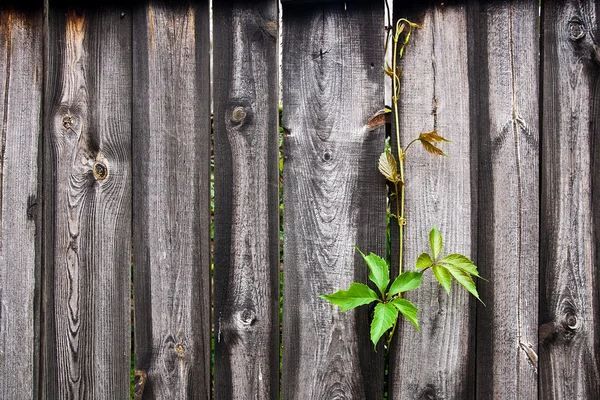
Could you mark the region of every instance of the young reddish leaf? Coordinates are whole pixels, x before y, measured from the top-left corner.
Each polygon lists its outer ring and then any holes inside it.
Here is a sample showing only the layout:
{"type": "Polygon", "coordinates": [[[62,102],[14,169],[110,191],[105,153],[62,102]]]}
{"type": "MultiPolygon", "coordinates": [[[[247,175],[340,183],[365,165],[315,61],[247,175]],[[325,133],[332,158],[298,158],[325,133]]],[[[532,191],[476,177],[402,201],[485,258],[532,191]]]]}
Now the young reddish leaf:
{"type": "Polygon", "coordinates": [[[397,170],[397,164],[395,158],[392,153],[388,151],[385,151],[381,153],[379,160],[378,167],[381,174],[388,180],[394,183],[400,182],[400,176],[397,170]]]}
{"type": "Polygon", "coordinates": [[[393,305],[389,303],[378,303],[374,310],[374,315],[373,320],[371,324],[370,335],[372,341],[375,347],[383,334],[393,326],[398,316],[398,309],[393,305]]]}
{"type": "Polygon", "coordinates": [[[417,315],[418,309],[415,305],[406,299],[399,298],[392,301],[391,303],[413,324],[417,331],[421,331],[418,325],[418,319],[417,315]]]}
{"type": "Polygon", "coordinates": [[[423,272],[412,271],[408,271],[399,275],[394,281],[391,286],[387,297],[390,298],[396,294],[404,292],[418,288],[421,285],[423,272]]]}
{"type": "Polygon", "coordinates": [[[437,130],[435,130],[428,132],[424,132],[419,135],[419,140],[423,140],[430,143],[434,143],[451,142],[451,140],[449,140],[437,134],[437,130]]]}
{"type": "Polygon", "coordinates": [[[427,141],[423,140],[420,139],[421,142],[425,150],[429,153],[433,155],[442,155],[447,156],[447,154],[445,153],[440,149],[431,143],[427,141]]]}
{"type": "Polygon", "coordinates": [[[386,120],[385,114],[389,113],[391,111],[385,108],[384,109],[377,111],[366,124],[365,129],[367,131],[371,131],[375,129],[380,126],[385,124],[385,118],[386,120]]]}
{"type": "Polygon", "coordinates": [[[425,269],[430,267],[433,265],[433,261],[428,253],[422,253],[418,258],[416,262],[416,268],[419,269],[425,269]]]}
{"type": "Polygon", "coordinates": [[[441,235],[435,226],[430,231],[429,235],[430,247],[432,251],[433,259],[437,260],[440,255],[442,248],[443,244],[443,240],[441,235]]]}
{"type": "Polygon", "coordinates": [[[379,299],[376,293],[365,284],[355,282],[351,284],[348,290],[340,290],[332,294],[328,294],[320,295],[319,297],[324,299],[335,305],[340,306],[342,313],[362,305],[368,304],[379,299]]]}
{"type": "Polygon", "coordinates": [[[389,266],[385,260],[373,253],[371,253],[367,256],[361,251],[357,248],[360,253],[370,269],[369,278],[377,287],[381,293],[382,297],[385,296],[385,293],[390,280],[389,277],[389,266]]]}
{"type": "Polygon", "coordinates": [[[449,272],[458,282],[460,284],[483,304],[485,305],[479,296],[477,291],[476,286],[471,277],[468,273],[461,269],[451,265],[446,266],[446,268],[449,272]]]}
{"type": "Polygon", "coordinates": [[[449,272],[444,266],[438,265],[434,265],[432,268],[435,277],[442,287],[447,291],[448,295],[450,295],[450,292],[452,277],[449,272]]]}

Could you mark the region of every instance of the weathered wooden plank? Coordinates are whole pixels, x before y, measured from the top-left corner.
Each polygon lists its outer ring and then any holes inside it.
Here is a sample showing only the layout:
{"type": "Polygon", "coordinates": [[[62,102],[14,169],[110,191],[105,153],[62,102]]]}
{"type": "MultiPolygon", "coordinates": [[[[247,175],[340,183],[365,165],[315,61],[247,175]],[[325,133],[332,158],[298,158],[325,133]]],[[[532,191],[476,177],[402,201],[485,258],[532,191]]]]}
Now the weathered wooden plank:
{"type": "Polygon", "coordinates": [[[477,360],[476,397],[483,399],[535,399],[538,391],[537,371],[539,207],[539,112],[538,97],[539,53],[538,4],[530,1],[515,0],[501,3],[490,1],[481,2],[479,12],[474,11],[468,25],[476,28],[471,41],[473,47],[471,91],[471,109],[476,110],[473,133],[479,137],[478,198],[478,261],[480,272],[490,282],[480,282],[480,293],[488,307],[479,306],[477,317],[477,360]]]}
{"type": "Polygon", "coordinates": [[[135,290],[135,368],[147,374],[146,384],[139,388],[145,398],[210,398],[210,211],[209,207],[210,169],[210,104],[208,3],[150,1],[134,10],[133,131],[133,205],[134,280],[135,290]]]}
{"type": "MultiPolygon", "coordinates": [[[[472,203],[476,198],[476,184],[472,178],[476,165],[476,154],[471,145],[471,120],[468,66],[467,25],[467,10],[462,2],[432,2],[416,5],[394,5],[395,18],[406,17],[421,25],[423,29],[413,32],[412,41],[401,64],[403,71],[400,113],[401,142],[404,146],[421,132],[438,129],[440,134],[454,142],[443,146],[452,157],[434,157],[417,147],[411,148],[405,159],[406,220],[404,250],[404,270],[413,270],[419,254],[429,249],[428,232],[435,225],[444,237],[444,254],[457,252],[475,258],[475,217],[472,203]]],[[[465,290],[454,282],[450,297],[430,273],[426,273],[421,288],[405,296],[418,307],[421,332],[417,332],[411,324],[404,320],[398,326],[390,357],[389,398],[399,399],[430,398],[468,399],[474,388],[474,317],[474,304],[465,290]]]]}
{"type": "Polygon", "coordinates": [[[348,398],[381,399],[383,394],[383,348],[376,354],[369,339],[369,311],[364,308],[343,313],[317,296],[348,287],[352,281],[367,282],[368,268],[353,246],[385,256],[385,181],[377,169],[377,162],[384,143],[384,130],[380,128],[369,132],[364,126],[375,112],[382,108],[384,94],[383,67],[383,3],[349,4],[284,6],[283,68],[284,123],[290,132],[284,138],[284,201],[285,207],[283,365],[282,387],[284,399],[348,398]]]}
{"type": "Polygon", "coordinates": [[[541,285],[539,338],[540,342],[540,397],[551,399],[597,398],[600,391],[600,328],[598,264],[599,239],[597,231],[600,220],[600,182],[597,171],[600,152],[598,120],[600,116],[600,52],[598,46],[597,1],[548,1],[543,3],[543,111],[541,237],[540,247],[541,285]]]}
{"type": "Polygon", "coordinates": [[[42,4],[36,9],[25,9],[18,5],[0,5],[0,330],[0,399],[32,399],[38,397],[37,376],[38,372],[39,332],[39,268],[39,253],[38,242],[40,221],[38,212],[40,208],[38,196],[38,148],[41,135],[43,58],[42,37],[42,4]]]}
{"type": "Polygon", "coordinates": [[[130,333],[131,187],[131,15],[128,9],[117,7],[87,7],[75,9],[71,6],[52,3],[48,9],[44,125],[45,146],[44,173],[44,347],[43,396],[53,398],[125,398],[129,396],[130,333]]]}
{"type": "Polygon", "coordinates": [[[253,1],[214,2],[214,75],[215,199],[215,399],[245,398],[279,399],[279,257],[277,95],[277,53],[278,19],[277,2],[273,0],[253,1]]]}

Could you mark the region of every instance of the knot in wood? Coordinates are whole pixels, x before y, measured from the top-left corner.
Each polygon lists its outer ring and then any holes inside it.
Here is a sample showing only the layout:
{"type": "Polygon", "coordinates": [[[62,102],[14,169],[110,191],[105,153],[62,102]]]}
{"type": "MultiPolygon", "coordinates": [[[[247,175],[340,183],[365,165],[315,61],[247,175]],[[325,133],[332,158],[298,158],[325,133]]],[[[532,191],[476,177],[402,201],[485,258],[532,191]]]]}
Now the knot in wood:
{"type": "Polygon", "coordinates": [[[183,345],[181,343],[177,343],[175,346],[175,349],[177,353],[181,356],[185,353],[185,349],[183,345]]]}
{"type": "Polygon", "coordinates": [[[322,159],[325,161],[330,161],[332,157],[331,151],[327,150],[323,152],[322,159]]]}
{"type": "Polygon", "coordinates": [[[245,309],[240,312],[239,317],[242,324],[246,326],[251,326],[255,321],[256,320],[254,311],[250,309],[245,309]]]}
{"type": "Polygon", "coordinates": [[[569,37],[570,41],[578,41],[584,38],[587,33],[587,30],[583,22],[578,18],[574,18],[569,21],[568,29],[569,37]]]}
{"type": "Polygon", "coordinates": [[[104,163],[100,162],[95,162],[92,169],[94,177],[98,180],[103,180],[107,178],[108,174],[108,169],[104,163]]]}
{"type": "Polygon", "coordinates": [[[567,313],[565,316],[564,324],[566,329],[573,331],[577,330],[579,327],[579,321],[576,315],[571,313],[567,313]]]}
{"type": "Polygon", "coordinates": [[[235,123],[240,123],[244,120],[246,116],[246,112],[244,107],[240,106],[234,108],[233,113],[232,111],[231,121],[235,123]]]}
{"type": "Polygon", "coordinates": [[[74,122],[72,116],[70,115],[64,115],[62,119],[62,124],[63,128],[67,130],[72,128],[74,122]]]}

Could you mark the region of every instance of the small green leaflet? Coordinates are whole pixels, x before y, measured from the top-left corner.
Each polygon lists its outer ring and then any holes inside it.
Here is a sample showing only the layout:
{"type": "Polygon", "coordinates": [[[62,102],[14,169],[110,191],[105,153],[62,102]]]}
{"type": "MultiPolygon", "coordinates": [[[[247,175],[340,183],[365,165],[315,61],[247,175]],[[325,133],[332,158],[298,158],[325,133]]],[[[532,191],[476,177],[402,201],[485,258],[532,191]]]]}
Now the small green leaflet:
{"type": "Polygon", "coordinates": [[[386,290],[390,280],[389,277],[389,266],[385,260],[373,253],[370,253],[367,257],[360,249],[356,248],[360,253],[370,269],[369,278],[377,287],[381,293],[382,297],[385,296],[386,290]]]}
{"type": "Polygon", "coordinates": [[[449,254],[439,261],[440,264],[446,264],[453,265],[465,271],[472,275],[482,279],[478,272],[476,265],[467,257],[461,254],[449,254]]]}
{"type": "Polygon", "coordinates": [[[376,293],[365,284],[355,282],[350,285],[349,290],[339,290],[332,294],[326,294],[318,296],[340,307],[342,312],[344,312],[362,305],[368,304],[374,301],[378,301],[379,299],[376,293]]]}
{"type": "Polygon", "coordinates": [[[397,164],[395,158],[391,152],[387,150],[381,153],[378,164],[378,168],[381,174],[389,181],[393,183],[397,183],[401,181],[400,176],[397,170],[397,164]]]}
{"type": "Polygon", "coordinates": [[[431,267],[434,263],[430,255],[426,253],[422,253],[418,258],[416,262],[416,268],[419,269],[425,269],[431,267]]]}
{"type": "Polygon", "coordinates": [[[387,295],[387,299],[389,299],[397,294],[418,288],[421,285],[423,272],[411,271],[407,271],[398,276],[393,282],[387,295]]]}
{"type": "Polygon", "coordinates": [[[372,341],[375,347],[383,334],[392,327],[397,319],[398,315],[398,310],[395,306],[390,303],[378,303],[375,308],[373,320],[371,324],[370,335],[372,341]]]}
{"type": "Polygon", "coordinates": [[[408,300],[400,298],[396,298],[391,303],[413,324],[417,331],[421,331],[418,325],[418,320],[417,316],[418,308],[408,300]]]}
{"type": "Polygon", "coordinates": [[[443,240],[441,235],[436,227],[432,228],[429,234],[430,247],[431,247],[433,258],[435,261],[438,258],[441,252],[442,248],[442,244],[443,240]]]}
{"type": "Polygon", "coordinates": [[[444,266],[438,265],[434,265],[432,268],[435,277],[442,287],[447,291],[448,295],[450,295],[451,282],[452,278],[448,270],[444,266]]]}

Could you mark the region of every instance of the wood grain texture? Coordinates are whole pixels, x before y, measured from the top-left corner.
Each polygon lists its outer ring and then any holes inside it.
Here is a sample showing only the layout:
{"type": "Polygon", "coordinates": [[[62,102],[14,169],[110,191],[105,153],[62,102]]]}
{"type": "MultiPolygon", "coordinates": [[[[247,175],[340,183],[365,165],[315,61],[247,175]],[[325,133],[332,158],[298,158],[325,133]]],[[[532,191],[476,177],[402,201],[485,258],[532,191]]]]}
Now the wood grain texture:
{"type": "Polygon", "coordinates": [[[384,93],[382,68],[383,56],[383,3],[356,4],[348,2],[345,9],[344,4],[284,6],[283,66],[284,124],[290,132],[284,139],[284,232],[284,311],[282,395],[284,399],[381,399],[383,395],[383,348],[375,353],[369,338],[369,310],[365,307],[345,313],[317,296],[347,288],[352,281],[367,282],[368,268],[353,246],[385,256],[385,181],[376,168],[384,143],[384,132],[381,127],[369,132],[365,126],[373,114],[382,108],[384,93]]]}
{"type": "Polygon", "coordinates": [[[279,399],[279,240],[277,96],[277,64],[278,10],[276,0],[251,2],[236,1],[214,3],[214,72],[215,200],[215,333],[215,399],[279,399]]]}
{"type": "Polygon", "coordinates": [[[479,195],[478,262],[480,272],[489,282],[479,281],[480,293],[486,304],[479,306],[477,314],[477,357],[476,397],[483,399],[536,399],[538,390],[537,370],[538,290],[539,194],[539,100],[536,95],[539,85],[539,57],[538,5],[534,2],[518,0],[500,3],[492,1],[480,2],[480,10],[474,10],[468,25],[477,28],[471,42],[473,46],[471,92],[472,110],[477,110],[473,133],[479,137],[478,191],[479,195]]]}
{"type": "MultiPolygon", "coordinates": [[[[438,3],[429,2],[416,6],[395,4],[395,19],[405,16],[423,27],[415,32],[401,65],[403,70],[400,116],[401,140],[404,146],[421,132],[437,129],[441,135],[454,141],[442,146],[451,157],[435,157],[416,147],[410,149],[405,161],[406,218],[404,250],[404,270],[413,270],[419,254],[429,249],[428,232],[435,225],[445,239],[442,254],[461,253],[473,259],[476,255],[475,237],[476,217],[473,203],[476,199],[476,186],[472,178],[476,165],[476,150],[472,149],[467,36],[467,11],[463,3],[450,2],[438,3]]],[[[389,398],[400,399],[466,399],[474,390],[474,302],[463,288],[454,283],[450,297],[429,272],[423,276],[423,286],[405,297],[419,307],[420,333],[404,319],[399,323],[390,356],[389,398]]]]}
{"type": "Polygon", "coordinates": [[[540,397],[546,399],[597,398],[600,391],[600,293],[598,275],[599,240],[597,231],[600,220],[600,183],[597,170],[600,153],[598,120],[600,116],[600,61],[598,15],[597,2],[589,1],[544,2],[543,19],[543,100],[542,187],[540,260],[541,270],[540,329],[540,397]]]}
{"type": "Polygon", "coordinates": [[[135,368],[148,374],[143,393],[143,399],[164,398],[210,399],[210,211],[209,207],[210,173],[210,111],[208,3],[151,1],[134,9],[133,46],[134,57],[133,118],[133,216],[135,320],[135,368]]]}
{"type": "Polygon", "coordinates": [[[85,398],[122,399],[129,396],[130,334],[131,187],[131,15],[129,10],[115,7],[90,7],[77,9],[53,3],[48,11],[47,32],[44,134],[45,138],[44,161],[44,347],[43,396],[50,398],[85,398]]]}
{"type": "Polygon", "coordinates": [[[39,321],[38,260],[39,215],[40,203],[38,189],[38,148],[41,135],[41,117],[43,62],[42,33],[42,7],[27,10],[15,5],[2,5],[0,9],[0,399],[32,399],[38,397],[37,391],[39,321]]]}

